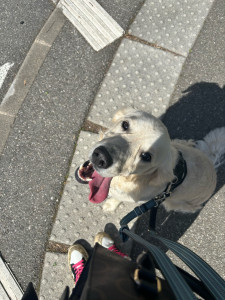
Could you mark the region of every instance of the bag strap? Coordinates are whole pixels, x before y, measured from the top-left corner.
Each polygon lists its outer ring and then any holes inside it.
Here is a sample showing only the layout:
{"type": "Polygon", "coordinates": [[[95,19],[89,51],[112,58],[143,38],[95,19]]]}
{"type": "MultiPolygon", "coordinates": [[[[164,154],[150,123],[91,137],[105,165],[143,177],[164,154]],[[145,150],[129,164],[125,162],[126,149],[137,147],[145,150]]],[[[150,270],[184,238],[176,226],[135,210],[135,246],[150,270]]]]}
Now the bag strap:
{"type": "Polygon", "coordinates": [[[206,300],[210,300],[215,299],[208,289],[206,289],[206,288],[202,281],[201,281],[187,272],[176,265],[175,266],[179,272],[191,288],[193,292],[197,293],[199,296],[206,300]]]}
{"type": "Polygon", "coordinates": [[[176,298],[176,299],[181,300],[185,299],[186,300],[197,299],[188,285],[171,261],[162,250],[144,240],[144,239],[125,228],[123,228],[123,233],[130,237],[134,240],[142,245],[147,248],[152,255],[155,261],[159,267],[163,275],[167,281],[174,294],[176,298]]]}
{"type": "Polygon", "coordinates": [[[186,247],[178,243],[158,236],[154,233],[151,233],[151,236],[160,241],[180,258],[201,280],[205,285],[208,290],[214,295],[216,299],[223,300],[225,299],[225,282],[214,269],[211,268],[205,261],[192,251],[186,247]]]}

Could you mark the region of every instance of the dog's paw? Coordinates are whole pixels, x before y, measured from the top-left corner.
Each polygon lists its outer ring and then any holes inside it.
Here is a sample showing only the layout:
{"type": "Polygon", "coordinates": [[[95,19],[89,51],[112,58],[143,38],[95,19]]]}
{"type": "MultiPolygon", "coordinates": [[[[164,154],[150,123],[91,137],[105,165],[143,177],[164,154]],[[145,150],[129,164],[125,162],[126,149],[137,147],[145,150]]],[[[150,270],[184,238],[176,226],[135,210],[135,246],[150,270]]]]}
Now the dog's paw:
{"type": "Polygon", "coordinates": [[[103,211],[106,212],[114,212],[121,202],[121,201],[114,199],[110,198],[112,199],[105,200],[107,201],[103,204],[103,211]]]}

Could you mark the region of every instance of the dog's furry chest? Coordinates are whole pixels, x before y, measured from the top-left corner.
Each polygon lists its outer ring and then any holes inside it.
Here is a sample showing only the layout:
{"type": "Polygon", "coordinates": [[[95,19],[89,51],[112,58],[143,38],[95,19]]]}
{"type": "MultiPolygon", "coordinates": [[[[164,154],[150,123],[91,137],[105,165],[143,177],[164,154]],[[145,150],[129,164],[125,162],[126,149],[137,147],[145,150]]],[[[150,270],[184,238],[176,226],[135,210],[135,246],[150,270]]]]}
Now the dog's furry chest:
{"type": "Polygon", "coordinates": [[[113,178],[111,183],[109,192],[112,197],[121,201],[132,202],[138,202],[147,201],[159,194],[159,191],[164,191],[166,184],[161,185],[163,186],[151,186],[145,183],[146,182],[141,182],[137,180],[130,180],[121,176],[117,176],[113,178]]]}

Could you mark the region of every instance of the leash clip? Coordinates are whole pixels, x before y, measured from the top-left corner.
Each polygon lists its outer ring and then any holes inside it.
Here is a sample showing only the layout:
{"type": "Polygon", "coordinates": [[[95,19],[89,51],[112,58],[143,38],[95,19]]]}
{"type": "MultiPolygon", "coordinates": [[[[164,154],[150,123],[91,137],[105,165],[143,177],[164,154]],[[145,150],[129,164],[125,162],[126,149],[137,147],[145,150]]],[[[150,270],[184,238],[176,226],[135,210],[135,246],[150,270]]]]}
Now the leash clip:
{"type": "Polygon", "coordinates": [[[171,193],[169,192],[163,192],[163,193],[159,195],[154,198],[155,202],[155,203],[154,207],[158,207],[166,198],[170,196],[171,193]]]}
{"type": "Polygon", "coordinates": [[[154,207],[158,207],[167,197],[170,197],[172,192],[171,191],[172,186],[178,181],[178,178],[176,177],[167,185],[166,190],[159,195],[157,195],[154,199],[156,203],[154,207]]]}
{"type": "Polygon", "coordinates": [[[169,183],[165,191],[163,192],[167,194],[168,193],[170,197],[171,193],[172,186],[178,182],[178,179],[176,175],[173,180],[169,183]]]}

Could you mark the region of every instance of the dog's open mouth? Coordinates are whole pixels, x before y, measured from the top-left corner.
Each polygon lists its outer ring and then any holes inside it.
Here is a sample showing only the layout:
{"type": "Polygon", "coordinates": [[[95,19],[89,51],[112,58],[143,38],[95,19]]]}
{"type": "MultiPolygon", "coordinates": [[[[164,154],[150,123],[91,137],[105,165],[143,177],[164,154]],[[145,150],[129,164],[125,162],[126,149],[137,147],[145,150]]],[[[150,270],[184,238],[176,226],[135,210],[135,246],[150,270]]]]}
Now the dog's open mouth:
{"type": "Polygon", "coordinates": [[[75,178],[76,178],[78,182],[86,184],[87,183],[91,180],[92,180],[92,174],[94,173],[94,169],[93,166],[89,160],[82,165],[78,168],[77,169],[75,173],[75,178]]]}
{"type": "Polygon", "coordinates": [[[102,202],[107,198],[112,177],[103,177],[99,174],[97,173],[92,164],[90,161],[87,161],[77,169],[75,173],[75,177],[79,183],[89,183],[90,190],[89,199],[90,201],[94,203],[98,203],[102,202]]]}

